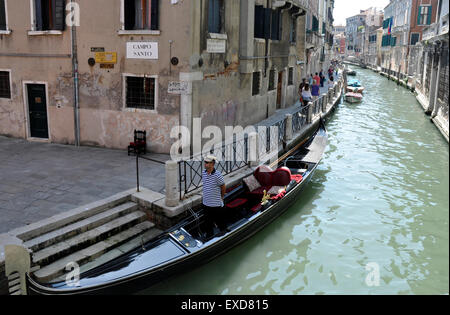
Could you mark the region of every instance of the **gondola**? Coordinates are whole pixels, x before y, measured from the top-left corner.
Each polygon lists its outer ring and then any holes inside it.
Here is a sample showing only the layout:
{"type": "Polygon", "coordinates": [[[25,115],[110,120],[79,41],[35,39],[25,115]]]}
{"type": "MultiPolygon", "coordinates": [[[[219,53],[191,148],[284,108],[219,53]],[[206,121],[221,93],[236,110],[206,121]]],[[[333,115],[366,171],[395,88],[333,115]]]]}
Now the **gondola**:
{"type": "Polygon", "coordinates": [[[191,215],[175,226],[161,234],[156,238],[121,256],[93,269],[80,274],[79,279],[75,284],[63,282],[51,283],[40,283],[29,273],[26,278],[27,293],[31,295],[119,294],[136,292],[149,287],[175,274],[186,272],[217,257],[253,235],[278,217],[292,205],[309,182],[320,162],[327,144],[328,136],[322,118],[318,127],[307,139],[295,146],[278,159],[272,166],[262,165],[255,170],[254,175],[261,183],[269,178],[273,184],[286,184],[283,190],[270,195],[264,186],[252,191],[244,181],[227,193],[224,202],[231,212],[225,235],[223,233],[207,236],[203,232],[204,228],[203,209],[191,210],[191,215]]]}

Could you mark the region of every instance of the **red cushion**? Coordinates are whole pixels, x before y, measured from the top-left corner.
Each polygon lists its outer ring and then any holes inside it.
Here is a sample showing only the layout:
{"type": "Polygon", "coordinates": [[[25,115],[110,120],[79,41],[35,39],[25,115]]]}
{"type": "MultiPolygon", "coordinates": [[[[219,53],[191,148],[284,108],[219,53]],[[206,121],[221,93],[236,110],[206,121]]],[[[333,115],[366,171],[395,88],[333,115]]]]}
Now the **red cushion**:
{"type": "Polygon", "coordinates": [[[258,167],[255,171],[254,174],[255,177],[262,186],[273,186],[272,183],[272,170],[271,172],[269,167],[263,165],[263,166],[258,167]]]}
{"type": "Polygon", "coordinates": [[[291,175],[291,180],[294,180],[298,183],[300,183],[303,179],[302,175],[298,174],[294,175],[291,175]]]}
{"type": "Polygon", "coordinates": [[[286,186],[290,183],[291,179],[291,171],[286,167],[282,167],[273,172],[272,177],[272,185],[275,186],[286,186]]]}
{"type": "Polygon", "coordinates": [[[239,198],[238,198],[227,204],[226,205],[227,208],[235,208],[239,207],[243,205],[248,201],[247,199],[239,198]]]}
{"type": "Polygon", "coordinates": [[[277,200],[281,199],[285,196],[286,192],[287,191],[285,191],[281,192],[281,193],[277,195],[272,197],[271,200],[277,201],[277,200]]]}
{"type": "Polygon", "coordinates": [[[135,146],[136,144],[134,142],[130,142],[130,146],[135,146]]]}

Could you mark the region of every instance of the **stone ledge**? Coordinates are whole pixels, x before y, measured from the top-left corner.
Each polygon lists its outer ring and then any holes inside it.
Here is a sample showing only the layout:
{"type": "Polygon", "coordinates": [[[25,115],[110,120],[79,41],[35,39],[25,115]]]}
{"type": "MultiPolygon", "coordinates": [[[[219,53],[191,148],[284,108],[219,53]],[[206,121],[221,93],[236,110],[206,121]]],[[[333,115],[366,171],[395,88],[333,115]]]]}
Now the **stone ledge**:
{"type": "Polygon", "coordinates": [[[135,189],[131,189],[112,196],[74,209],[54,216],[31,224],[27,226],[15,229],[7,233],[20,239],[25,241],[51,231],[62,227],[72,222],[87,218],[100,212],[110,207],[112,207],[122,202],[129,201],[132,193],[135,192],[135,189]]]}

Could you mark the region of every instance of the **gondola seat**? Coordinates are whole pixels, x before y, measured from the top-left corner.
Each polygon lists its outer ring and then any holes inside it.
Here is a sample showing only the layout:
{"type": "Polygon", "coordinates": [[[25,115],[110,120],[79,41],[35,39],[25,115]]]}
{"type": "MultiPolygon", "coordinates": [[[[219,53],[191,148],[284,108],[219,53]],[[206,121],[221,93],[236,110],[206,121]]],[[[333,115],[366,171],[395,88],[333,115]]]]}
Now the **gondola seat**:
{"type": "Polygon", "coordinates": [[[234,200],[227,204],[226,205],[227,208],[231,209],[235,209],[241,207],[247,203],[248,201],[247,199],[243,198],[238,198],[234,200]]]}
{"type": "MultiPolygon", "coordinates": [[[[274,187],[281,187],[289,185],[292,175],[288,167],[282,167],[274,171],[270,171],[272,170],[266,166],[261,166],[255,170],[253,175],[261,186],[255,189],[249,191],[249,193],[253,198],[257,198],[261,199],[264,194],[264,191],[268,192],[274,187]]],[[[276,193],[271,195],[277,195],[276,193]]]]}

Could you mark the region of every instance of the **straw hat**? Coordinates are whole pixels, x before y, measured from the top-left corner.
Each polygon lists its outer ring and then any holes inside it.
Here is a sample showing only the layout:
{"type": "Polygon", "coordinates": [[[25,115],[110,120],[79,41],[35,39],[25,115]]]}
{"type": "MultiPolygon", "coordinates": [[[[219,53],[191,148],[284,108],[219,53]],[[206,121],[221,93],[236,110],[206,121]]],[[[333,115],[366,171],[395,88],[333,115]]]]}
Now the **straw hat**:
{"type": "Polygon", "coordinates": [[[205,157],[204,161],[207,162],[214,162],[212,161],[216,162],[217,160],[217,158],[216,157],[212,155],[209,155],[205,157]]]}

